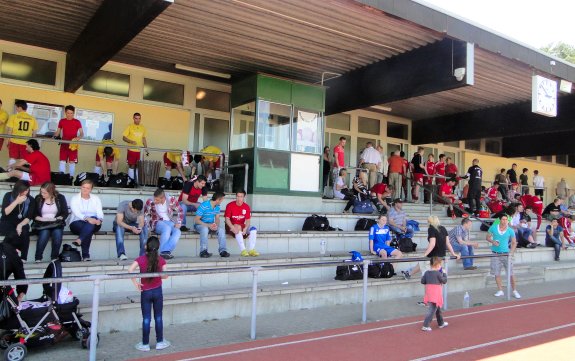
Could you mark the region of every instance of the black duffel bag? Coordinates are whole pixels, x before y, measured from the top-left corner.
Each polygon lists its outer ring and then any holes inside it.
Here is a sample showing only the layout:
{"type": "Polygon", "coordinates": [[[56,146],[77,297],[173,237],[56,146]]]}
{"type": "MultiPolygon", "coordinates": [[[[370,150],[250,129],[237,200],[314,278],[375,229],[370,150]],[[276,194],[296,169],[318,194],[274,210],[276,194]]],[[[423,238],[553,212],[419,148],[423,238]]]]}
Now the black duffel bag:
{"type": "Polygon", "coordinates": [[[158,180],[157,184],[158,188],[163,189],[167,189],[167,190],[171,189],[171,177],[170,179],[163,177],[159,177],[158,180]]]}
{"type": "Polygon", "coordinates": [[[329,220],[324,216],[320,216],[316,214],[312,214],[312,215],[306,218],[304,222],[302,229],[304,231],[327,231],[331,229],[329,224],[329,220]]]}
{"type": "Polygon", "coordinates": [[[96,184],[97,186],[100,176],[100,175],[96,173],[90,172],[82,172],[77,175],[75,180],[73,184],[75,185],[73,186],[80,186],[83,181],[87,179],[91,180],[95,186],[96,184]]]}
{"type": "Polygon", "coordinates": [[[375,220],[366,218],[360,218],[356,223],[354,230],[357,231],[366,231],[370,229],[371,227],[377,223],[375,220]]]}
{"type": "Polygon", "coordinates": [[[381,262],[383,263],[370,264],[368,267],[368,277],[373,278],[390,278],[395,275],[394,269],[393,265],[389,262],[381,262]]]}
{"type": "Polygon", "coordinates": [[[184,185],[184,182],[182,177],[178,176],[171,178],[171,189],[174,190],[182,190],[184,185]]]}
{"type": "Polygon", "coordinates": [[[135,183],[133,179],[128,176],[128,174],[120,172],[121,173],[115,174],[110,176],[108,180],[108,187],[128,188],[132,188],[135,187],[135,183]]]}
{"type": "Polygon", "coordinates": [[[82,260],[80,252],[75,248],[71,246],[68,244],[64,244],[62,248],[62,252],[60,253],[59,258],[61,262],[79,262],[82,260]]]}
{"type": "Polygon", "coordinates": [[[417,247],[417,244],[413,242],[411,238],[403,237],[401,237],[398,242],[398,249],[403,253],[408,253],[415,252],[417,247]]]}
{"type": "Polygon", "coordinates": [[[56,185],[64,185],[71,186],[73,183],[73,178],[70,174],[58,172],[51,172],[51,181],[56,185]]]}
{"type": "Polygon", "coordinates": [[[349,265],[337,266],[335,280],[347,281],[348,280],[359,280],[363,279],[363,269],[361,264],[351,264],[349,265]]]}

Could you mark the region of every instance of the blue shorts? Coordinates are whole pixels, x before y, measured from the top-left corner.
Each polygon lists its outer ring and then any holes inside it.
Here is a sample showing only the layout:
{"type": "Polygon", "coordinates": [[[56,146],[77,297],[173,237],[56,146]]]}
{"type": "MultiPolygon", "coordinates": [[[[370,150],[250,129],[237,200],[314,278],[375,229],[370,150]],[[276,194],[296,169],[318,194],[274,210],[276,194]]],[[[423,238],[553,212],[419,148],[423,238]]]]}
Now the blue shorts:
{"type": "Polygon", "coordinates": [[[396,249],[392,247],[386,245],[379,247],[377,247],[375,249],[375,251],[379,257],[381,251],[384,250],[385,250],[388,257],[390,257],[393,251],[397,250],[396,249]]]}

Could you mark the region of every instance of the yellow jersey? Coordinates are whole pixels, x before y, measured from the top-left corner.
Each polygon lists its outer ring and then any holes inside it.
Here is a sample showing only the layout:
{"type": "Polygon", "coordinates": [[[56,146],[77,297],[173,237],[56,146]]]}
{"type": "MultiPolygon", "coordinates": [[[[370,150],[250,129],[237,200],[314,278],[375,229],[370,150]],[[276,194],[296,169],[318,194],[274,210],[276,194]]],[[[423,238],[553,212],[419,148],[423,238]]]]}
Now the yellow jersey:
{"type": "MultiPolygon", "coordinates": [[[[221,154],[222,152],[222,150],[216,146],[214,146],[210,145],[202,149],[200,152],[204,153],[221,154]]],[[[207,155],[203,157],[205,158],[205,159],[212,162],[216,162],[219,158],[219,157],[214,155],[214,156],[207,155]]]]}
{"type": "MultiPolygon", "coordinates": [[[[107,147],[111,147],[111,145],[102,145],[97,148],[97,154],[99,155],[100,159],[100,160],[104,159],[104,149],[107,147]]],[[[116,147],[112,147],[113,151],[112,155],[114,158],[114,160],[118,160],[120,157],[120,150],[116,147]]]]}
{"type": "MultiPolygon", "coordinates": [[[[33,116],[25,112],[20,112],[11,116],[6,124],[6,127],[11,128],[13,132],[10,134],[21,136],[26,136],[31,137],[38,128],[36,120],[33,116]]],[[[28,139],[10,139],[11,143],[26,145],[27,140],[28,139]]]]}
{"type": "Polygon", "coordinates": [[[0,109],[0,133],[4,133],[5,131],[5,126],[9,118],[9,114],[5,111],[6,110],[0,109]]]}
{"type": "Polygon", "coordinates": [[[171,162],[176,164],[181,162],[182,158],[181,152],[177,153],[178,152],[166,152],[166,158],[171,162]]]}
{"type": "MultiPolygon", "coordinates": [[[[136,145],[142,147],[144,146],[143,142],[143,138],[147,137],[146,136],[146,130],[144,126],[140,125],[130,124],[123,133],[122,136],[127,138],[132,141],[136,142],[135,146],[136,145]]],[[[135,148],[137,149],[130,149],[128,150],[135,151],[140,151],[140,149],[135,148]]]]}

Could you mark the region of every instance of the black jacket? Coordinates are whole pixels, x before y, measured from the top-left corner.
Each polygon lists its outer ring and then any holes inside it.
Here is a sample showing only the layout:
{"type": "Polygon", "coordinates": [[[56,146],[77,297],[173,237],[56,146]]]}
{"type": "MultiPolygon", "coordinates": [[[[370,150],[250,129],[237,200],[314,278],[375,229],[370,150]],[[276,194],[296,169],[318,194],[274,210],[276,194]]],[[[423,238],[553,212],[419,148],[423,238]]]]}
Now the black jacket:
{"type": "MultiPolygon", "coordinates": [[[[16,280],[22,279],[26,279],[23,263],[13,246],[7,243],[3,242],[0,245],[0,280],[7,280],[13,274],[16,280]],[[6,256],[5,263],[5,271],[4,268],[4,261],[3,256],[6,256]]],[[[17,292],[16,296],[21,293],[26,293],[29,285],[18,285],[16,288],[17,292]]],[[[2,292],[0,287],[0,289],[0,295],[2,292]]]]}
{"type": "MultiPolygon", "coordinates": [[[[57,212],[56,217],[62,217],[63,220],[66,220],[68,218],[69,212],[67,201],[64,195],[58,193],[55,199],[55,201],[57,208],[57,212]]],[[[35,197],[35,212],[34,216],[32,220],[36,217],[42,217],[42,209],[44,202],[44,198],[40,194],[35,197]]]]}

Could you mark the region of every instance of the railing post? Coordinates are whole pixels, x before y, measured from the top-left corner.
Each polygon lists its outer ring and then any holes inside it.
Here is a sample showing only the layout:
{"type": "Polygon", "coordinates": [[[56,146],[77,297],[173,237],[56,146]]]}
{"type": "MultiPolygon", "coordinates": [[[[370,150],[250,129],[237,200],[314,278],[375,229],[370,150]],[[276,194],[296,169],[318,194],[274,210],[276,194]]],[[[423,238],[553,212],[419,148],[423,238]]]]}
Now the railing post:
{"type": "MultiPolygon", "coordinates": [[[[443,287],[443,299],[444,297],[443,308],[444,310],[448,310],[448,284],[446,283],[443,287]]],[[[448,276],[448,267],[449,257],[444,258],[445,261],[444,264],[445,267],[444,271],[448,276]]]]}
{"type": "Polygon", "coordinates": [[[367,260],[363,260],[363,287],[362,308],[362,324],[365,324],[367,321],[367,300],[368,278],[368,267],[371,261],[367,260]]]}
{"type": "Polygon", "coordinates": [[[250,336],[252,340],[256,340],[256,329],[257,307],[257,302],[258,280],[258,273],[261,267],[251,267],[253,277],[252,282],[252,302],[251,327],[250,336]]]}
{"type": "Polygon", "coordinates": [[[512,287],[511,284],[511,257],[512,257],[510,253],[508,253],[507,256],[507,270],[506,274],[507,280],[507,300],[509,301],[511,298],[512,287]]]}
{"type": "Polygon", "coordinates": [[[248,175],[249,171],[249,165],[248,163],[244,163],[244,189],[247,193],[248,189],[248,183],[249,179],[248,175]]]}
{"type": "Polygon", "coordinates": [[[97,348],[98,340],[98,327],[99,305],[99,291],[101,279],[97,278],[94,281],[93,293],[92,312],[91,328],[90,333],[89,356],[89,361],[96,361],[97,348]]]}

